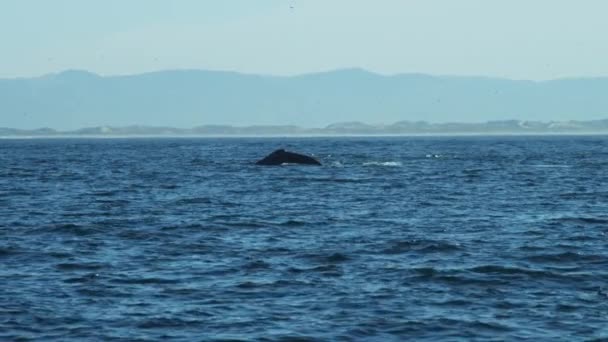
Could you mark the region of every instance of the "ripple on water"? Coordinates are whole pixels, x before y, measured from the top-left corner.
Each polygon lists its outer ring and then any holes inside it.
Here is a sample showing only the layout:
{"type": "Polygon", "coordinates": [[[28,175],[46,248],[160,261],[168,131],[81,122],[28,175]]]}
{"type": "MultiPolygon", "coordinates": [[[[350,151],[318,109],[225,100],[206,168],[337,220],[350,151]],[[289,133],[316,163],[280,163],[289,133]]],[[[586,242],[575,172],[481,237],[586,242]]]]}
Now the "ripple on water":
{"type": "Polygon", "coordinates": [[[459,245],[445,241],[425,240],[415,240],[407,240],[391,241],[389,247],[385,248],[382,252],[386,254],[397,254],[413,252],[426,253],[448,253],[463,250],[463,248],[459,245]]]}
{"type": "Polygon", "coordinates": [[[102,232],[101,227],[94,225],[85,225],[70,223],[59,223],[51,225],[35,228],[32,232],[32,234],[36,234],[53,235],[58,234],[62,235],[79,236],[88,236],[97,234],[102,232]]]}
{"type": "Polygon", "coordinates": [[[608,165],[608,137],[421,137],[349,138],[114,139],[0,140],[0,189],[0,340],[123,341],[151,340],[372,341],[433,340],[601,340],[607,336],[605,315],[608,311],[606,190],[602,185],[608,181],[600,166],[608,165]],[[250,164],[279,145],[326,157],[325,168],[259,168],[250,164]],[[528,165],[570,165],[572,167],[532,167],[528,165]]]}
{"type": "Polygon", "coordinates": [[[0,247],[0,259],[3,258],[18,255],[24,252],[24,250],[16,246],[8,246],[4,247],[0,247]]]}
{"type": "Polygon", "coordinates": [[[608,224],[608,218],[598,217],[562,217],[558,218],[552,219],[553,222],[558,223],[570,224],[579,225],[603,225],[608,224]]]}
{"type": "Polygon", "coordinates": [[[262,260],[255,260],[244,265],[242,269],[249,270],[267,270],[272,269],[272,265],[262,260]]]}
{"type": "Polygon", "coordinates": [[[556,264],[565,263],[604,263],[608,264],[608,256],[604,255],[587,254],[576,252],[564,252],[560,253],[555,253],[541,254],[533,255],[525,257],[526,260],[538,263],[558,263],[556,264]]]}

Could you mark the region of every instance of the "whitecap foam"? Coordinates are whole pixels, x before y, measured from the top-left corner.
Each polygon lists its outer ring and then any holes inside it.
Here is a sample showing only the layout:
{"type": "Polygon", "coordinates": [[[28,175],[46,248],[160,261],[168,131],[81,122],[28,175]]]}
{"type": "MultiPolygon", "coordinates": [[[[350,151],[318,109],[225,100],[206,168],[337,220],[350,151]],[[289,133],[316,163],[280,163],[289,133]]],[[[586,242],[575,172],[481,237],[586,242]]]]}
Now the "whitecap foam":
{"type": "Polygon", "coordinates": [[[373,161],[375,162],[366,162],[362,164],[365,166],[381,166],[398,167],[402,166],[402,163],[397,161],[393,161],[381,162],[373,161]]]}

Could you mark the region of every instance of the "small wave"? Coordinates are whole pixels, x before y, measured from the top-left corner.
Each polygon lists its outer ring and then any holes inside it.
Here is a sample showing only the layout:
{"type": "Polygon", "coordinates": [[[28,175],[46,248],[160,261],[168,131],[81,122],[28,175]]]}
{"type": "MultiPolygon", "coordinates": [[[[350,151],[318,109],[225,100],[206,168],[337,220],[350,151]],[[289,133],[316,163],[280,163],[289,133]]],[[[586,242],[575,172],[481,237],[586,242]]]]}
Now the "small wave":
{"type": "Polygon", "coordinates": [[[270,288],[285,287],[296,286],[309,285],[307,282],[294,280],[278,280],[273,282],[259,282],[247,281],[237,284],[236,287],[242,289],[249,289],[270,288]]]}
{"type": "Polygon", "coordinates": [[[108,297],[127,298],[132,298],[132,291],[122,291],[118,289],[107,286],[82,286],[77,288],[76,292],[80,295],[87,297],[91,297],[107,299],[108,297]]]}
{"type": "MultiPolygon", "coordinates": [[[[223,227],[220,228],[266,228],[274,225],[270,222],[260,221],[254,221],[234,222],[226,220],[218,220],[212,222],[223,227]]],[[[216,228],[217,229],[221,227],[216,228]]]]}
{"type": "Polygon", "coordinates": [[[76,218],[91,217],[96,215],[96,213],[91,211],[85,211],[81,212],[66,212],[61,214],[62,217],[69,218],[76,218]]]}
{"type": "Polygon", "coordinates": [[[553,221],[561,223],[584,224],[608,224],[608,218],[594,217],[563,217],[559,218],[556,218],[551,220],[553,221]]]}
{"type": "Polygon", "coordinates": [[[106,199],[105,197],[98,199],[97,198],[94,202],[99,204],[106,208],[117,207],[122,207],[126,206],[130,203],[128,200],[120,199],[106,199]]]}
{"type": "Polygon", "coordinates": [[[165,185],[161,185],[160,188],[168,190],[174,190],[179,188],[180,187],[176,184],[163,184],[165,185]]]}
{"type": "Polygon", "coordinates": [[[580,233],[568,237],[567,239],[570,241],[597,241],[597,237],[596,236],[588,235],[583,234],[585,233],[580,234],[580,233]]]}
{"type": "Polygon", "coordinates": [[[558,263],[581,262],[600,262],[608,260],[605,256],[590,254],[592,255],[587,255],[579,253],[569,252],[563,252],[565,253],[551,254],[543,254],[526,257],[526,261],[527,260],[534,262],[545,263],[545,262],[552,263],[558,263]]]}
{"type": "Polygon", "coordinates": [[[262,286],[262,284],[249,281],[244,281],[246,282],[239,283],[236,287],[243,289],[249,289],[258,287],[262,286]]]}
{"type": "MultiPolygon", "coordinates": [[[[195,288],[187,287],[180,287],[168,286],[170,287],[165,287],[162,289],[162,293],[173,297],[174,296],[189,296],[196,295],[199,293],[199,289],[195,288]]],[[[193,311],[197,311],[199,310],[195,310],[193,311]]]]}
{"type": "Polygon", "coordinates": [[[348,255],[341,253],[337,252],[328,255],[326,254],[310,254],[302,255],[303,258],[309,259],[319,263],[326,264],[336,264],[352,260],[348,255]]]}
{"type": "Polygon", "coordinates": [[[476,175],[478,174],[486,171],[485,169],[477,168],[473,168],[469,169],[463,169],[462,172],[464,174],[471,174],[476,175]]]}
{"type": "Polygon", "coordinates": [[[72,234],[78,236],[82,236],[91,235],[99,232],[99,227],[93,227],[85,226],[69,223],[64,224],[57,224],[52,226],[39,228],[34,231],[40,233],[53,233],[72,234]]]}
{"type": "Polygon", "coordinates": [[[566,279],[570,278],[573,279],[576,277],[573,275],[568,275],[556,273],[550,271],[511,266],[512,267],[497,265],[485,265],[483,266],[474,267],[468,270],[476,273],[488,275],[518,276],[530,277],[540,279],[544,278],[557,279],[566,279]]]}
{"type": "Polygon", "coordinates": [[[198,223],[191,223],[193,224],[173,225],[167,226],[160,228],[160,230],[165,231],[185,230],[192,231],[200,231],[205,229],[208,227],[198,223]]]}
{"type": "Polygon", "coordinates": [[[436,253],[451,252],[461,250],[461,247],[458,245],[447,243],[439,243],[437,244],[432,244],[420,249],[421,252],[430,253],[436,253]]]}
{"type": "Polygon", "coordinates": [[[117,278],[112,280],[112,282],[122,284],[144,285],[165,284],[176,284],[180,282],[180,280],[174,279],[170,279],[154,277],[148,278],[117,278]]]}
{"type": "Polygon", "coordinates": [[[558,195],[560,198],[567,199],[585,199],[604,198],[608,198],[608,192],[566,192],[558,195]]]}
{"type": "Polygon", "coordinates": [[[262,260],[258,260],[251,262],[244,265],[243,268],[247,270],[256,270],[271,269],[272,266],[268,263],[262,260]]]}
{"type": "Polygon", "coordinates": [[[416,267],[418,268],[413,268],[412,271],[413,271],[419,275],[425,277],[431,277],[439,273],[439,271],[432,267],[416,267]]]}
{"type": "Polygon", "coordinates": [[[560,164],[532,164],[534,165],[529,165],[530,167],[541,168],[569,168],[572,166],[560,164]]]}
{"type": "Polygon", "coordinates": [[[481,285],[479,286],[497,285],[502,284],[502,281],[494,279],[484,279],[477,277],[466,276],[466,271],[460,270],[442,270],[431,267],[419,267],[410,269],[413,271],[413,276],[421,280],[439,281],[450,284],[459,285],[481,285]]]}
{"type": "Polygon", "coordinates": [[[107,266],[107,265],[102,264],[98,263],[60,263],[55,266],[60,270],[68,271],[77,270],[98,270],[103,268],[107,266]]]}
{"type": "Polygon", "coordinates": [[[299,220],[287,220],[287,221],[280,223],[280,227],[281,226],[293,227],[304,226],[308,224],[308,222],[299,220]]]}
{"type": "Polygon", "coordinates": [[[172,328],[187,327],[191,327],[197,324],[202,324],[202,321],[192,320],[186,320],[175,318],[155,318],[144,321],[138,324],[137,327],[143,329],[161,329],[172,328]]]}
{"type": "Polygon", "coordinates": [[[193,198],[184,198],[180,199],[175,202],[176,205],[180,205],[199,204],[211,204],[212,200],[208,198],[204,197],[195,197],[193,198]]]}
{"type": "Polygon", "coordinates": [[[451,307],[455,307],[457,306],[464,307],[468,306],[472,304],[472,301],[467,300],[463,299],[446,299],[448,300],[444,300],[434,303],[436,305],[451,307]]]}
{"type": "Polygon", "coordinates": [[[425,240],[407,240],[401,241],[393,242],[391,246],[383,250],[383,253],[388,254],[398,254],[405,253],[413,251],[427,253],[436,253],[451,252],[456,251],[462,249],[459,245],[441,241],[425,240]]]}
{"type": "Polygon", "coordinates": [[[514,330],[510,327],[506,325],[502,324],[498,322],[486,322],[477,320],[477,321],[470,322],[470,328],[476,330],[476,331],[481,330],[491,331],[498,332],[505,332],[512,331],[514,330]]]}
{"type": "Polygon", "coordinates": [[[294,267],[290,267],[286,270],[290,273],[292,273],[297,274],[306,272],[306,270],[302,268],[294,267]]]}
{"type": "Polygon", "coordinates": [[[580,307],[576,305],[563,304],[559,304],[554,308],[559,312],[574,312],[581,308],[580,307]]]}
{"type": "Polygon", "coordinates": [[[402,163],[397,161],[393,161],[381,162],[374,161],[372,162],[366,162],[362,164],[365,166],[379,166],[394,167],[398,167],[402,166],[402,163]]]}
{"type": "Polygon", "coordinates": [[[345,262],[350,260],[352,259],[348,256],[344,254],[340,253],[335,253],[324,259],[328,262],[333,263],[340,263],[345,262]]]}
{"type": "Polygon", "coordinates": [[[118,194],[118,191],[97,191],[92,193],[92,195],[96,197],[110,197],[114,196],[118,194]]]}
{"type": "Polygon", "coordinates": [[[340,183],[360,183],[366,180],[365,179],[347,178],[322,177],[317,177],[319,178],[302,178],[302,180],[316,182],[340,183]]]}
{"type": "Polygon", "coordinates": [[[538,271],[516,267],[510,267],[498,265],[482,265],[484,266],[479,266],[471,268],[470,271],[477,273],[486,274],[503,274],[507,275],[516,274],[527,274],[532,275],[545,273],[542,271],[538,271]]]}
{"type": "Polygon", "coordinates": [[[545,247],[530,245],[524,245],[517,248],[520,249],[518,250],[534,252],[535,251],[541,251],[546,249],[545,247]]]}
{"type": "Polygon", "coordinates": [[[338,266],[334,264],[335,265],[325,265],[314,267],[310,269],[307,269],[306,272],[311,272],[318,273],[324,276],[329,277],[341,277],[343,274],[342,268],[338,266]]]}
{"type": "Polygon", "coordinates": [[[88,283],[93,281],[100,277],[98,273],[91,273],[78,277],[74,277],[63,280],[64,283],[75,284],[88,283]]]}
{"type": "Polygon", "coordinates": [[[0,257],[12,256],[13,255],[20,254],[22,251],[16,248],[12,247],[0,247],[0,257]]]}
{"type": "MultiPolygon", "coordinates": [[[[263,339],[261,340],[263,341],[273,342],[271,341],[279,342],[314,342],[319,341],[319,338],[310,336],[300,335],[289,334],[287,335],[279,335],[275,338],[267,340],[263,339]]],[[[233,342],[241,342],[240,340],[236,340],[233,342]]],[[[215,342],[219,342],[221,341],[217,341],[215,342]]]]}

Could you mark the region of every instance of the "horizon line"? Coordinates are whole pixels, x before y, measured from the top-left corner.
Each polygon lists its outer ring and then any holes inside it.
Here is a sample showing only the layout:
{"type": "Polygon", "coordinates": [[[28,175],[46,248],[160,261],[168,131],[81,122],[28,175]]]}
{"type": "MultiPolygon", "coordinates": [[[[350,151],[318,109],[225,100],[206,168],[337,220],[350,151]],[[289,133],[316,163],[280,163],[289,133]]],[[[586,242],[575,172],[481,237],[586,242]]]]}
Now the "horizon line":
{"type": "Polygon", "coordinates": [[[70,133],[90,129],[132,129],[136,128],[141,129],[167,129],[188,131],[203,128],[222,128],[245,129],[268,128],[293,128],[305,130],[320,130],[345,129],[342,127],[330,127],[336,125],[365,125],[364,129],[385,129],[391,126],[403,123],[418,124],[425,124],[433,126],[450,125],[479,125],[499,123],[511,123],[515,122],[519,124],[533,123],[542,124],[569,123],[587,123],[608,121],[608,115],[606,118],[590,120],[551,120],[547,121],[535,120],[506,119],[498,120],[476,121],[453,121],[435,122],[420,120],[401,120],[390,123],[368,123],[360,121],[343,121],[331,123],[321,127],[308,127],[291,124],[260,124],[242,125],[220,124],[204,124],[188,127],[165,126],[159,125],[134,124],[128,125],[106,125],[102,124],[90,126],[83,126],[78,128],[66,129],[48,127],[28,128],[20,128],[0,126],[0,130],[6,130],[27,131],[29,132],[49,130],[59,133],[70,133]]]}
{"type": "Polygon", "coordinates": [[[279,78],[294,78],[335,73],[344,72],[358,72],[386,78],[414,76],[419,76],[435,78],[465,78],[512,81],[517,82],[529,82],[540,83],[556,81],[573,80],[581,80],[608,79],[608,75],[586,76],[570,76],[545,79],[535,79],[513,78],[503,76],[454,74],[444,74],[425,72],[412,72],[383,73],[360,67],[343,67],[316,71],[304,72],[289,74],[277,74],[258,72],[251,72],[222,69],[182,68],[170,68],[130,73],[100,73],[85,69],[75,68],[71,68],[30,76],[0,77],[0,80],[27,80],[57,76],[71,72],[78,73],[87,74],[101,78],[133,77],[137,76],[155,74],[175,72],[205,72],[223,74],[232,74],[245,76],[279,78]]]}

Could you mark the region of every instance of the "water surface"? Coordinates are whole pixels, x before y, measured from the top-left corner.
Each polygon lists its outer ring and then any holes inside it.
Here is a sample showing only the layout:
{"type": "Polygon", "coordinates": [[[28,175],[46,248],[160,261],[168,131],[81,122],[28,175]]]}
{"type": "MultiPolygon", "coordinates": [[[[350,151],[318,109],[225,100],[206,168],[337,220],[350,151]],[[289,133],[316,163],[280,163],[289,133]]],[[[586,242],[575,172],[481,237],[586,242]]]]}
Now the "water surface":
{"type": "Polygon", "coordinates": [[[260,340],[269,341],[306,340],[519,340],[528,338],[557,341],[608,339],[608,138],[603,136],[565,137],[276,138],[202,139],[74,139],[0,140],[0,340],[30,339],[71,341],[94,340],[260,340]],[[261,167],[252,163],[279,147],[315,155],[325,165],[321,167],[299,166],[261,167]]]}

